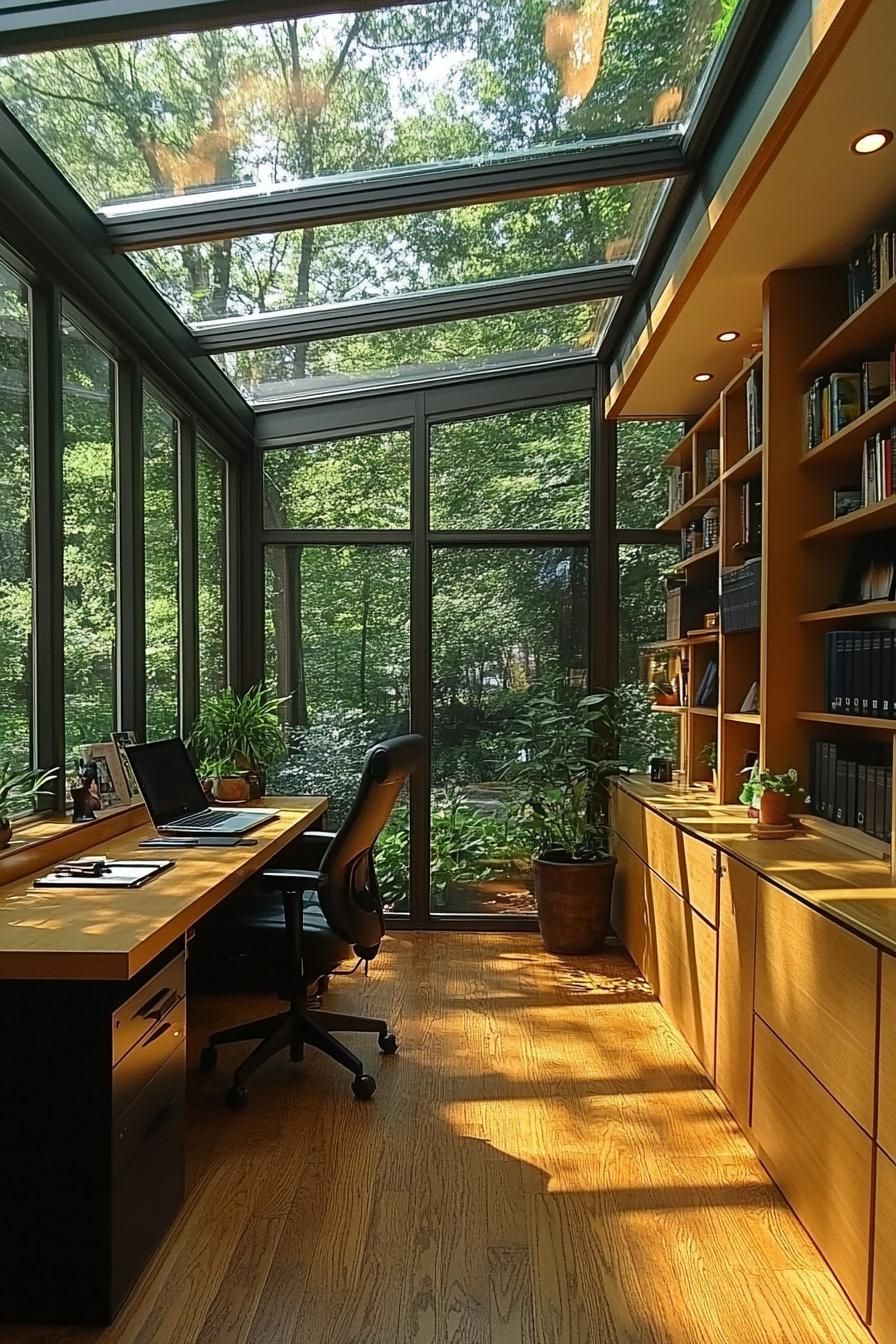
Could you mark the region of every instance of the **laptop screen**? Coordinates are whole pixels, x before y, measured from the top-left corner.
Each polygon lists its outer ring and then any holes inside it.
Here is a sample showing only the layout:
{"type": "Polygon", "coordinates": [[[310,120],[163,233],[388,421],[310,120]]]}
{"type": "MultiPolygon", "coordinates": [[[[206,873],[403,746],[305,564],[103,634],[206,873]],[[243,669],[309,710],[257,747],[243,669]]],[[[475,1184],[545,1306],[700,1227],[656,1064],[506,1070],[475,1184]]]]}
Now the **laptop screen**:
{"type": "Polygon", "coordinates": [[[208,802],[183,741],[178,737],[125,748],[151,819],[157,828],[206,809],[208,802]]]}

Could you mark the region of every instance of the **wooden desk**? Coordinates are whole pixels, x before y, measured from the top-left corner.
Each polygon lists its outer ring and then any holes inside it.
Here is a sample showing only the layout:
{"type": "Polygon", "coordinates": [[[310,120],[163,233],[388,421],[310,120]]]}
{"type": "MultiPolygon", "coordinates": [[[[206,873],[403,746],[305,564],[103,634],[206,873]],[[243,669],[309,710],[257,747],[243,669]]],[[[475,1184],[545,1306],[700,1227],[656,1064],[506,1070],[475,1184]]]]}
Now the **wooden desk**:
{"type": "Polygon", "coordinates": [[[31,845],[30,872],[0,887],[0,1151],[13,1155],[4,1168],[4,1219],[0,1220],[0,1319],[103,1325],[114,1317],[183,1201],[187,930],[209,910],[266,865],[325,813],[326,798],[268,799],[281,815],[252,834],[258,843],[251,847],[139,850],[139,840],[153,833],[141,808],[131,811],[131,828],[100,843],[97,829],[85,826],[80,854],[102,852],[116,858],[158,856],[175,859],[175,867],[140,889],[34,891],[40,847],[31,845]]]}

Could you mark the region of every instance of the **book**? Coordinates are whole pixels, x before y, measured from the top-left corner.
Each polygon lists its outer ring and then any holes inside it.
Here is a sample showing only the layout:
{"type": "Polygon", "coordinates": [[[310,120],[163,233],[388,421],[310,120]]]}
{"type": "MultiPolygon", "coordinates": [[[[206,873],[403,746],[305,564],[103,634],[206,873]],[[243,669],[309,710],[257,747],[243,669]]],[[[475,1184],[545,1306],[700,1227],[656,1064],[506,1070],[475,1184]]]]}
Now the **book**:
{"type": "Polygon", "coordinates": [[[859,372],[833,372],[829,379],[829,393],[830,415],[829,434],[836,434],[858,418],[861,413],[861,376],[859,372]]]}
{"type": "Polygon", "coordinates": [[[746,387],[747,427],[747,441],[748,451],[754,451],[761,446],[763,439],[763,411],[762,378],[761,368],[754,368],[749,372],[746,387]]]}
{"type": "Polygon", "coordinates": [[[861,368],[861,413],[865,413],[891,396],[891,358],[864,361],[861,368]]]}

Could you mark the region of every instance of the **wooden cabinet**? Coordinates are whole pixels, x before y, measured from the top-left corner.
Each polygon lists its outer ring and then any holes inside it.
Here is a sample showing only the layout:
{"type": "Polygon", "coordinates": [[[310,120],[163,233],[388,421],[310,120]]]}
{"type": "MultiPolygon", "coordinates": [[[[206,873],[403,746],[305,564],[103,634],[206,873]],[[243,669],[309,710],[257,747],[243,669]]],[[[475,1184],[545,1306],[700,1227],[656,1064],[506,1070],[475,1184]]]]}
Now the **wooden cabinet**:
{"type": "Polygon", "coordinates": [[[651,869],[657,874],[677,893],[683,893],[683,856],[684,836],[680,828],[672,822],[647,807],[645,813],[646,853],[646,861],[651,869]]]}
{"type": "Polygon", "coordinates": [[[712,925],[716,927],[718,920],[718,870],[719,852],[716,847],[683,831],[681,837],[683,894],[694,908],[712,925]]]}
{"type": "Polygon", "coordinates": [[[716,932],[684,900],[654,873],[647,870],[648,899],[655,928],[656,962],[655,976],[651,981],[665,1009],[710,1075],[714,1075],[716,976],[716,932]]]}
{"type": "Polygon", "coordinates": [[[615,833],[645,862],[647,856],[645,808],[641,802],[633,798],[617,785],[613,788],[611,807],[611,826],[615,833]]]}
{"type": "Polygon", "coordinates": [[[878,953],[872,946],[773,885],[760,880],[757,928],[755,1010],[868,1133],[873,1134],[877,1005],[878,953]]]}
{"type": "Polygon", "coordinates": [[[726,855],[722,855],[719,874],[718,982],[716,1042],[716,1084],[743,1129],[749,1127],[753,1039],[753,1006],[757,897],[757,876],[755,871],[726,855]]]}
{"type": "Polygon", "coordinates": [[[881,973],[880,1061],[879,1094],[878,1141],[892,1159],[896,1162],[896,957],[883,953],[881,973]]]}
{"type": "Polygon", "coordinates": [[[883,1344],[896,1339],[896,1166],[882,1151],[878,1150],[876,1186],[874,1250],[874,1275],[871,1310],[871,1324],[875,1337],[883,1344]]]}
{"type": "Polygon", "coordinates": [[[755,1034],[752,1133],[762,1159],[863,1317],[867,1311],[872,1178],[872,1141],[764,1023],[756,1019],[755,1034]]]}
{"type": "Polygon", "coordinates": [[[617,866],[614,882],[611,922],[614,930],[649,983],[653,983],[656,971],[654,930],[646,878],[647,869],[637,854],[623,841],[617,837],[614,844],[617,866]]]}

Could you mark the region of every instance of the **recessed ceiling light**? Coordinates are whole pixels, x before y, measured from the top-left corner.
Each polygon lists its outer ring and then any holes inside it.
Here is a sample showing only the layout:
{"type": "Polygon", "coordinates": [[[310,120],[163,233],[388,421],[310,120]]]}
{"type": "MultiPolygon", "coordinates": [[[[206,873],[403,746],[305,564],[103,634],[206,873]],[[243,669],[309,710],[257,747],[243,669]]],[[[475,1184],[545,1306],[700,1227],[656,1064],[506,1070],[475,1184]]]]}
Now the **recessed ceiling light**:
{"type": "Polygon", "coordinates": [[[700,383],[706,383],[712,381],[715,376],[711,373],[706,372],[695,375],[694,381],[700,383]]]}
{"type": "Polygon", "coordinates": [[[876,153],[890,144],[894,138],[893,131],[888,129],[879,129],[863,134],[852,143],[852,151],[859,155],[868,155],[876,153]]]}
{"type": "Polygon", "coordinates": [[[730,343],[737,340],[740,336],[741,333],[737,331],[732,330],[723,332],[718,335],[717,340],[722,343],[730,343]]]}

